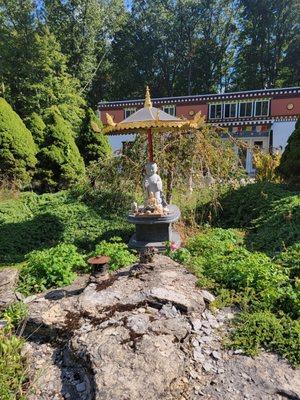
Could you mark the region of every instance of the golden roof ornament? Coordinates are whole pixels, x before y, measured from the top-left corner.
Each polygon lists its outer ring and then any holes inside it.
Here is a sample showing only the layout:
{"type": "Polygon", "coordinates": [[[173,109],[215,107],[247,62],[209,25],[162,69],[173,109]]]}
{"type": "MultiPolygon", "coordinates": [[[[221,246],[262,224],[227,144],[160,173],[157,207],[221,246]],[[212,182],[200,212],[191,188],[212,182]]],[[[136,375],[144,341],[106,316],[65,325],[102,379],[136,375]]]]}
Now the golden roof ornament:
{"type": "Polygon", "coordinates": [[[147,85],[144,106],[145,107],[139,109],[122,121],[115,123],[112,116],[106,113],[107,124],[103,131],[104,134],[115,135],[126,134],[126,131],[131,133],[140,132],[147,132],[149,128],[154,132],[160,132],[158,133],[166,132],[189,131],[192,129],[197,129],[204,123],[204,119],[200,112],[196,113],[191,121],[184,118],[180,118],[169,114],[159,108],[153,107],[150,95],[149,87],[147,85]]]}
{"type": "Polygon", "coordinates": [[[144,106],[145,108],[149,108],[153,107],[151,99],[150,94],[149,86],[146,86],[146,92],[144,106]]]}
{"type": "Polygon", "coordinates": [[[107,123],[108,125],[113,127],[117,124],[113,121],[113,117],[108,113],[106,113],[106,117],[107,123]]]}

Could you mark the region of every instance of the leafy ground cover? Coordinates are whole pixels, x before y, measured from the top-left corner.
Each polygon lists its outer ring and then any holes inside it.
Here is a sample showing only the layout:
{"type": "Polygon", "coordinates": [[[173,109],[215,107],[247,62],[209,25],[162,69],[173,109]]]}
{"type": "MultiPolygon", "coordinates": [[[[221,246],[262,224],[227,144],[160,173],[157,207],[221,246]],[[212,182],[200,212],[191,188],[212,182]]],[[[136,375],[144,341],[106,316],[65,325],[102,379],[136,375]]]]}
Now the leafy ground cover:
{"type": "Polygon", "coordinates": [[[39,195],[30,192],[21,194],[17,199],[0,202],[0,265],[12,264],[24,261],[26,254],[32,251],[50,248],[60,243],[74,244],[82,252],[92,251],[97,243],[104,239],[109,239],[114,236],[120,236],[126,241],[132,232],[132,228],[123,217],[125,211],[131,199],[122,197],[116,200],[117,193],[112,194],[103,192],[88,197],[66,191],[58,192],[60,193],[39,195]]]}
{"type": "MultiPolygon", "coordinates": [[[[300,261],[300,254],[294,246],[291,255],[288,249],[279,257],[275,261],[265,254],[260,252],[251,252],[245,246],[243,233],[233,229],[209,228],[188,241],[186,247],[190,254],[189,264],[199,279],[198,283],[200,287],[205,287],[214,291],[217,296],[216,306],[235,305],[239,306],[241,312],[235,322],[235,329],[229,342],[230,346],[241,348],[249,355],[257,354],[262,347],[272,350],[276,350],[289,359],[292,364],[300,366],[300,326],[299,322],[300,312],[300,288],[299,281],[294,272],[296,256],[300,261]]],[[[172,257],[178,260],[182,254],[182,250],[176,250],[172,257]]]]}
{"type": "Polygon", "coordinates": [[[195,211],[202,216],[212,216],[210,222],[216,227],[208,227],[187,241],[186,248],[168,252],[173,258],[190,266],[199,279],[199,286],[213,290],[217,296],[216,306],[236,304],[242,311],[234,323],[235,328],[227,345],[244,349],[247,354],[254,355],[262,348],[277,351],[287,358],[294,365],[300,365],[300,283],[299,279],[300,265],[300,193],[290,191],[283,185],[264,183],[256,183],[225,193],[218,198],[219,206],[216,213],[215,204],[203,204],[195,211]]]}

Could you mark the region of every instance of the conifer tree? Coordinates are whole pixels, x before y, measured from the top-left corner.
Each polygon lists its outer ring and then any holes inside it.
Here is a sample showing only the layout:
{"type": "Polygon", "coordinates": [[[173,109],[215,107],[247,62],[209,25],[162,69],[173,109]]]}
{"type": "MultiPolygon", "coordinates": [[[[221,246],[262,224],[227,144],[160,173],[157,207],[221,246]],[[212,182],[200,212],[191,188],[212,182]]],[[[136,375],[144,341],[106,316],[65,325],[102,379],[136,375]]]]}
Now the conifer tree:
{"type": "Polygon", "coordinates": [[[27,128],[19,116],[6,101],[6,100],[0,97],[0,180],[7,180],[21,188],[29,184],[33,175],[36,163],[36,146],[30,131],[27,128]]]}
{"type": "Polygon", "coordinates": [[[31,132],[34,140],[38,147],[39,147],[43,144],[45,137],[45,130],[46,126],[41,116],[38,114],[34,112],[29,118],[25,119],[25,123],[27,127],[31,132]]]}
{"type": "Polygon", "coordinates": [[[22,102],[26,108],[26,112],[38,112],[42,114],[45,109],[53,106],[57,106],[63,118],[68,121],[75,129],[79,127],[83,113],[84,100],[78,95],[79,82],[68,73],[67,68],[67,57],[61,53],[60,45],[53,34],[45,27],[41,33],[35,35],[35,40],[34,59],[32,62],[32,74],[33,78],[24,84],[26,95],[22,102]]]}
{"type": "Polygon", "coordinates": [[[278,170],[279,174],[289,183],[296,184],[300,184],[300,117],[296,124],[295,129],[291,136],[289,137],[287,145],[282,155],[280,163],[278,170]]]}
{"type": "Polygon", "coordinates": [[[83,120],[79,136],[77,141],[78,147],[86,165],[93,161],[99,161],[104,159],[111,154],[111,149],[106,136],[101,133],[102,124],[95,114],[91,108],[87,108],[85,113],[85,117],[83,120]]]}
{"type": "Polygon", "coordinates": [[[83,177],[85,172],[84,163],[74,139],[74,135],[68,122],[64,120],[57,107],[52,107],[47,114],[45,134],[45,140],[43,146],[37,154],[38,162],[38,171],[36,177],[40,184],[41,191],[54,191],[67,188],[78,181],[83,177]]]}

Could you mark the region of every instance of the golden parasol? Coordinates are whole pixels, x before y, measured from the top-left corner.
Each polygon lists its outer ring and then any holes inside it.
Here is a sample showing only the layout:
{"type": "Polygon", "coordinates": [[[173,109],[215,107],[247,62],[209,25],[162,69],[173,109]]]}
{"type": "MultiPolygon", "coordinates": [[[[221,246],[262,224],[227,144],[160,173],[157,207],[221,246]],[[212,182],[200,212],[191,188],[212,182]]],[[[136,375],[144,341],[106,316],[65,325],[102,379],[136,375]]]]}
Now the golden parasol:
{"type": "Polygon", "coordinates": [[[148,157],[149,161],[153,162],[153,140],[152,136],[153,132],[165,132],[188,131],[198,128],[203,122],[203,117],[199,111],[192,120],[182,119],[171,115],[157,108],[153,107],[150,95],[149,87],[147,85],[144,107],[129,116],[129,117],[118,123],[114,123],[112,116],[106,113],[107,125],[104,129],[104,134],[117,135],[127,132],[147,133],[148,149],[148,157]]]}

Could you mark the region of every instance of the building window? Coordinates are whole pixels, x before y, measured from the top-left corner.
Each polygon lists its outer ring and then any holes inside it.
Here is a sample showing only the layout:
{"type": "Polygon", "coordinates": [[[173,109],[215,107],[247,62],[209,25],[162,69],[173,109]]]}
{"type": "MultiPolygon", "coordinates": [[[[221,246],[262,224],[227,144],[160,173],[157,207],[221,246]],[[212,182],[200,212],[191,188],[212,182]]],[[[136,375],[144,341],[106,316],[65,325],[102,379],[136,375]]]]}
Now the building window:
{"type": "Polygon", "coordinates": [[[131,115],[136,112],[137,109],[135,108],[125,108],[124,111],[124,117],[125,119],[129,117],[131,115]]]}
{"type": "Polygon", "coordinates": [[[239,105],[239,116],[242,117],[250,117],[252,116],[252,112],[253,104],[252,102],[241,102],[239,105]]]}
{"type": "Polygon", "coordinates": [[[162,107],[162,110],[167,113],[173,116],[177,115],[176,114],[176,110],[175,105],[166,105],[162,107]]]}
{"type": "Polygon", "coordinates": [[[210,104],[209,109],[209,115],[210,119],[213,119],[222,118],[222,104],[210,104]]]}
{"type": "Polygon", "coordinates": [[[237,105],[236,103],[229,103],[224,105],[224,118],[232,118],[236,117],[237,105]]]}
{"type": "Polygon", "coordinates": [[[269,100],[264,100],[262,101],[256,101],[255,104],[255,116],[268,116],[269,112],[269,100]]]}

